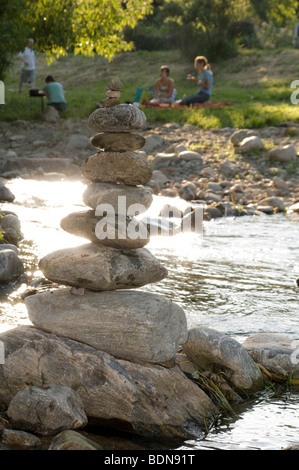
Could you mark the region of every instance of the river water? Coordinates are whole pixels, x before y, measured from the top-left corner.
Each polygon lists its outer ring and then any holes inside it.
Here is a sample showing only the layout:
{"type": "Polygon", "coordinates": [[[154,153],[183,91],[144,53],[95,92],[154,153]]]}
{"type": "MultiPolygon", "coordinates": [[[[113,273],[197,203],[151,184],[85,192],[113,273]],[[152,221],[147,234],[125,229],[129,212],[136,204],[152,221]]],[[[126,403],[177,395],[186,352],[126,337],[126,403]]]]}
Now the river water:
{"type": "MultiPolygon", "coordinates": [[[[267,332],[283,334],[299,340],[299,311],[298,307],[299,293],[294,281],[299,275],[299,245],[298,241],[299,219],[281,214],[270,216],[248,216],[236,218],[227,217],[203,223],[203,234],[182,233],[172,237],[154,236],[146,247],[168,268],[168,277],[158,283],[145,286],[143,290],[158,293],[174,301],[184,308],[189,326],[202,325],[216,329],[233,337],[241,343],[250,335],[261,332],[267,332]]],[[[42,275],[38,269],[38,260],[44,255],[57,249],[79,245],[87,241],[66,233],[59,227],[60,220],[71,212],[85,209],[81,196],[86,186],[80,181],[41,181],[17,179],[8,181],[7,186],[15,196],[15,202],[1,205],[2,210],[11,210],[17,214],[21,222],[24,238],[19,246],[20,254],[25,264],[26,278],[0,290],[0,332],[19,325],[30,324],[22,298],[23,292],[42,275]]],[[[233,416],[223,417],[210,431],[204,439],[187,441],[177,449],[197,450],[210,449],[237,450],[276,450],[299,442],[299,391],[274,387],[256,395],[236,409],[233,416]]],[[[189,204],[183,200],[154,197],[154,201],[149,211],[154,217],[166,203],[174,204],[183,209],[189,204]]]]}

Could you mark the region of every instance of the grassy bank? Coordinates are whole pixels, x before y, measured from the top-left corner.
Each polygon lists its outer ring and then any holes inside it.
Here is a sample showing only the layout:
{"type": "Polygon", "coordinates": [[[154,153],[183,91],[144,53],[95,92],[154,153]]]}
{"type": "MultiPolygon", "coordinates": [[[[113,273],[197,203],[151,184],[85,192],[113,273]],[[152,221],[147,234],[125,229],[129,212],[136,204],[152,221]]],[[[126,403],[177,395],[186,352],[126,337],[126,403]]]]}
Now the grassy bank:
{"type": "MultiPolygon", "coordinates": [[[[212,64],[214,75],[214,87],[211,102],[227,101],[233,105],[217,108],[191,109],[165,109],[161,110],[142,108],[149,122],[176,122],[182,124],[192,124],[204,128],[241,127],[252,128],[274,125],[284,121],[299,122],[299,105],[291,104],[292,82],[299,78],[299,50],[290,49],[273,51],[243,51],[235,58],[212,64]]],[[[137,88],[151,88],[158,77],[160,64],[169,64],[171,71],[171,75],[175,80],[179,98],[195,92],[197,87],[185,79],[187,73],[193,72],[193,64],[185,60],[178,51],[138,51],[136,52],[120,54],[110,63],[101,57],[88,58],[81,56],[73,56],[62,58],[49,65],[43,56],[37,56],[37,87],[42,89],[46,75],[50,73],[64,85],[68,107],[62,118],[86,118],[96,107],[96,103],[103,99],[108,77],[116,73],[122,80],[124,85],[121,100],[126,101],[132,102],[137,88]]],[[[22,95],[18,93],[18,84],[20,65],[17,58],[5,81],[5,105],[0,106],[0,120],[31,119],[40,119],[41,112],[40,99],[28,99],[28,87],[24,86],[22,95]]]]}

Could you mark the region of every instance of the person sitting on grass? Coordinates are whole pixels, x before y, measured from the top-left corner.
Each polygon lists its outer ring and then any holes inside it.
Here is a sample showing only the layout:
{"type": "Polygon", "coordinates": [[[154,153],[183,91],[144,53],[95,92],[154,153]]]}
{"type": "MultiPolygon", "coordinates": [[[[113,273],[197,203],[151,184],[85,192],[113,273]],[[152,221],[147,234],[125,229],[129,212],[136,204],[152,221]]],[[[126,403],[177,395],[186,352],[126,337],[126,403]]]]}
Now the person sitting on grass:
{"type": "Polygon", "coordinates": [[[175,83],[173,79],[169,77],[170,71],[169,67],[166,65],[160,66],[160,78],[156,82],[154,90],[154,98],[150,100],[150,104],[156,105],[161,104],[172,104],[175,100],[176,94],[175,83]]]}
{"type": "Polygon", "coordinates": [[[203,103],[209,100],[211,95],[213,84],[213,74],[209,63],[205,56],[197,56],[194,60],[194,66],[198,71],[198,75],[197,79],[193,74],[188,74],[186,78],[193,81],[199,88],[196,94],[190,95],[186,97],[179,101],[179,104],[189,106],[198,103],[203,103]]]}
{"type": "Polygon", "coordinates": [[[56,110],[61,111],[65,110],[67,106],[67,103],[64,94],[63,88],[61,84],[55,81],[54,77],[52,75],[48,75],[45,80],[46,84],[43,89],[44,92],[48,100],[48,106],[53,106],[56,110]]]}

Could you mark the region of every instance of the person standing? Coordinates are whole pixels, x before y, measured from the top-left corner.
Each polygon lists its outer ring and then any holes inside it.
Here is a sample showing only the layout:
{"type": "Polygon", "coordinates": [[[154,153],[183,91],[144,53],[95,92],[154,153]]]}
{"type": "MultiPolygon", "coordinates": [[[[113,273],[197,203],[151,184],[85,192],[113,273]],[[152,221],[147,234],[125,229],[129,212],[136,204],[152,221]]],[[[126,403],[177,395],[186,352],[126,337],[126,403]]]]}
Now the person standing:
{"type": "Polygon", "coordinates": [[[192,80],[199,88],[196,94],[187,96],[180,101],[180,104],[183,105],[189,106],[193,104],[205,102],[209,100],[211,95],[213,84],[213,74],[209,63],[205,56],[197,56],[194,60],[194,66],[198,71],[198,75],[197,79],[193,74],[188,74],[187,77],[188,80],[192,80]]]}
{"type": "Polygon", "coordinates": [[[48,75],[45,80],[46,84],[43,89],[44,92],[48,100],[48,106],[53,106],[56,110],[61,111],[67,108],[67,102],[64,96],[64,93],[62,85],[58,82],[57,83],[52,75],[48,75]]]}
{"type": "Polygon", "coordinates": [[[22,62],[21,68],[21,72],[19,84],[19,93],[23,92],[22,91],[22,87],[23,83],[27,82],[31,84],[31,89],[35,88],[35,60],[34,41],[32,38],[28,38],[27,45],[22,53],[21,51],[18,56],[22,62]]]}

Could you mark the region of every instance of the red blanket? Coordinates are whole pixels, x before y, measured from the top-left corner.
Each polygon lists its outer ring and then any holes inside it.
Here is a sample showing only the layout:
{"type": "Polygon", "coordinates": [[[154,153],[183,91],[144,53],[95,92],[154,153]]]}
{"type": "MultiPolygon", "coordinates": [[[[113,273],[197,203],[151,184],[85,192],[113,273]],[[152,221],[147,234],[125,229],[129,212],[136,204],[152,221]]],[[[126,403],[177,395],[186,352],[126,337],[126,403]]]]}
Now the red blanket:
{"type": "Polygon", "coordinates": [[[149,101],[145,101],[141,104],[146,107],[152,107],[156,109],[183,108],[197,108],[212,107],[231,106],[233,102],[222,102],[214,103],[208,102],[193,104],[192,106],[188,106],[182,105],[178,103],[169,104],[157,105],[150,104],[149,101]]]}

